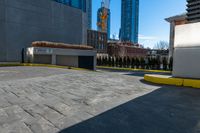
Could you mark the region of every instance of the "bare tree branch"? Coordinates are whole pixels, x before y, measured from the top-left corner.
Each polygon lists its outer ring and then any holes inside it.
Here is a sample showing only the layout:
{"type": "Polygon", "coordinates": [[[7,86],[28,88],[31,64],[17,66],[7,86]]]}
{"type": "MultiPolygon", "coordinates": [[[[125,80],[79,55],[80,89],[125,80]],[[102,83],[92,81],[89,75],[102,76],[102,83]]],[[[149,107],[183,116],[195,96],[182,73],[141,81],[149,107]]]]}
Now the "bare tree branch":
{"type": "Polygon", "coordinates": [[[169,49],[169,43],[165,41],[162,41],[158,42],[158,43],[154,45],[154,49],[165,50],[169,49]]]}

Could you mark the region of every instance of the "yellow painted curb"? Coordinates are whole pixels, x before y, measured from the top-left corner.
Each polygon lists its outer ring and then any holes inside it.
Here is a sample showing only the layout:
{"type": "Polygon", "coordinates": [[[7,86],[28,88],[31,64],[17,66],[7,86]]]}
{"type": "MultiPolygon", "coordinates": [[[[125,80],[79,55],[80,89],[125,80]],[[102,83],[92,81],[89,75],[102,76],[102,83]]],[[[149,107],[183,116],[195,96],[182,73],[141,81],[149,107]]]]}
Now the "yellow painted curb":
{"type": "Polygon", "coordinates": [[[200,80],[186,79],[184,79],[184,84],[183,85],[187,87],[200,88],[200,80]]]}
{"type": "Polygon", "coordinates": [[[111,67],[107,66],[97,66],[97,68],[104,69],[108,69],[119,70],[132,71],[139,71],[148,72],[161,73],[171,73],[171,71],[159,70],[155,70],[141,69],[127,68],[111,67]]]}
{"type": "Polygon", "coordinates": [[[182,86],[187,87],[200,88],[200,80],[196,79],[192,79],[176,78],[170,77],[162,75],[157,75],[147,74],[144,76],[144,80],[152,83],[161,84],[169,85],[182,86]]]}
{"type": "Polygon", "coordinates": [[[159,75],[151,75],[147,74],[144,76],[144,80],[150,82],[158,84],[174,85],[178,86],[182,86],[183,84],[183,79],[177,78],[168,78],[167,76],[167,78],[163,76],[159,75]]]}
{"type": "Polygon", "coordinates": [[[67,69],[78,70],[91,71],[93,70],[83,69],[85,68],[80,68],[65,66],[52,65],[46,64],[39,64],[25,63],[14,63],[12,64],[0,64],[0,67],[10,67],[19,66],[23,66],[38,67],[45,67],[56,68],[67,69]]]}

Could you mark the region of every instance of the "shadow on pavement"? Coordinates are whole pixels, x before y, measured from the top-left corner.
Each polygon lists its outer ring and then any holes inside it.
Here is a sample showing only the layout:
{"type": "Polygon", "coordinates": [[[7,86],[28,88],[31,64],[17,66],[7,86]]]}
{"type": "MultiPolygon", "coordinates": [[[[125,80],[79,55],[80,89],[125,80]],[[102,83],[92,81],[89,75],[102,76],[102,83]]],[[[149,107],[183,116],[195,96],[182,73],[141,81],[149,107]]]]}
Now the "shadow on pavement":
{"type": "Polygon", "coordinates": [[[131,76],[144,77],[145,74],[157,74],[168,75],[172,75],[170,73],[156,72],[151,72],[137,71],[123,70],[118,70],[106,68],[100,68],[102,69],[97,69],[99,70],[111,72],[125,72],[127,73],[123,75],[126,75],[131,76]]]}
{"type": "Polygon", "coordinates": [[[144,77],[145,74],[158,74],[167,75],[171,75],[168,73],[162,73],[148,72],[137,71],[135,72],[127,72],[129,73],[123,75],[126,75],[131,76],[144,77]]]}
{"type": "MultiPolygon", "coordinates": [[[[159,84],[153,83],[146,81],[143,79],[141,79],[140,82],[147,85],[156,86],[158,87],[165,86],[167,87],[168,86],[169,88],[173,88],[177,87],[173,85],[169,85],[159,84]]],[[[166,87],[162,87],[164,88],[166,87]]]]}
{"type": "Polygon", "coordinates": [[[99,115],[87,120],[73,126],[65,129],[58,133],[196,133],[200,131],[200,90],[188,88],[172,87],[165,86],[148,94],[142,96],[103,113],[99,115]]]}

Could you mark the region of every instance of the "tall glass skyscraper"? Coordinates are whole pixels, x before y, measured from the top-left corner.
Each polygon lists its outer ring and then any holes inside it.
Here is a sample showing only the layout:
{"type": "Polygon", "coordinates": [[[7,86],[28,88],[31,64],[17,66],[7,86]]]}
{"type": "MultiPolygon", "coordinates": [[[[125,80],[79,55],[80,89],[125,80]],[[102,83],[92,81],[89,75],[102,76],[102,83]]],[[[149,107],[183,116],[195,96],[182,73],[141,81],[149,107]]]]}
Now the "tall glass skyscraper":
{"type": "Polygon", "coordinates": [[[87,12],[86,10],[88,17],[88,29],[92,29],[92,0],[86,0],[87,2],[87,10],[86,8],[87,12]]]}
{"type": "Polygon", "coordinates": [[[134,43],[138,43],[138,29],[139,23],[138,25],[139,21],[139,0],[122,0],[121,13],[121,23],[120,36],[120,40],[123,41],[128,41],[134,43]]]}

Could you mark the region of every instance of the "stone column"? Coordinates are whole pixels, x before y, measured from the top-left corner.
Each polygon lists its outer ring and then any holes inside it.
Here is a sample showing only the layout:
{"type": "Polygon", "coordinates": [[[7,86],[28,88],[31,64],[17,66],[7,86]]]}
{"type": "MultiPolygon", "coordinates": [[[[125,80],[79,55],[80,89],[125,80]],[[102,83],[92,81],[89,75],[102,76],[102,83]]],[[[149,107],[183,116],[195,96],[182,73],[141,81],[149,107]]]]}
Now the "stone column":
{"type": "Polygon", "coordinates": [[[175,22],[174,21],[170,23],[170,36],[169,49],[169,60],[171,56],[172,57],[173,57],[174,49],[174,42],[175,28],[175,22]]]}

